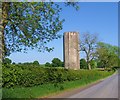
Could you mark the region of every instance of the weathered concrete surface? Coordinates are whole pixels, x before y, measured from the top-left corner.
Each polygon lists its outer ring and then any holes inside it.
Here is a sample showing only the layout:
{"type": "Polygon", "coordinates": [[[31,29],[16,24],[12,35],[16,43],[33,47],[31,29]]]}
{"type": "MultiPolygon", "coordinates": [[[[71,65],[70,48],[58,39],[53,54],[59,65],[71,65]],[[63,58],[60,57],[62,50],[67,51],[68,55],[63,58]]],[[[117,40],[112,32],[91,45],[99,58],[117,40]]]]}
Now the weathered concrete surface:
{"type": "Polygon", "coordinates": [[[65,67],[67,69],[74,69],[75,70],[80,69],[80,65],[79,54],[79,33],[77,32],[65,32],[64,35],[64,51],[63,49],[64,53],[64,57],[65,67]]]}

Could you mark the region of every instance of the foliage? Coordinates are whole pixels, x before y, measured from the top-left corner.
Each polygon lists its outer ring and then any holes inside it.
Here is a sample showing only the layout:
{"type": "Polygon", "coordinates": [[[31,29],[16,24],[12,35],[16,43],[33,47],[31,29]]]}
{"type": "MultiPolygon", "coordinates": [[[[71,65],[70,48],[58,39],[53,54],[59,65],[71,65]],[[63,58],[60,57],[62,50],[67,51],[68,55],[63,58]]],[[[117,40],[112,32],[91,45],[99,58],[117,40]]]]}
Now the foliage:
{"type": "Polygon", "coordinates": [[[12,64],[16,64],[14,61],[12,64]]]}
{"type": "Polygon", "coordinates": [[[20,65],[26,65],[31,66],[32,65],[33,67],[33,63],[31,62],[26,62],[24,63],[17,63],[20,65]]]}
{"type": "Polygon", "coordinates": [[[80,69],[88,69],[86,60],[84,59],[80,59],[80,69]]]}
{"type": "MultiPolygon", "coordinates": [[[[46,46],[46,44],[54,39],[57,39],[61,37],[61,35],[57,33],[62,29],[62,24],[63,26],[64,19],[60,19],[60,13],[62,9],[59,4],[60,3],[48,2],[2,2],[2,6],[0,9],[2,9],[3,13],[2,11],[3,18],[0,24],[1,25],[3,25],[1,30],[2,36],[2,40],[4,47],[4,49],[3,49],[6,55],[8,55],[12,52],[25,51],[29,48],[34,49],[34,48],[38,48],[39,51],[45,50],[51,52],[49,51],[53,50],[53,47],[50,47],[46,46]]],[[[65,5],[67,6],[71,6],[77,9],[78,11],[78,4],[75,2],[71,3],[67,3],[66,1],[65,5]]]]}
{"type": "Polygon", "coordinates": [[[38,61],[34,61],[33,64],[34,65],[39,65],[39,62],[38,61]]]}
{"type": "Polygon", "coordinates": [[[98,55],[98,61],[99,59],[98,63],[100,64],[97,64],[101,67],[106,68],[111,68],[115,66],[118,66],[118,59],[119,61],[118,52],[118,47],[116,46],[112,46],[112,45],[101,42],[98,43],[97,51],[96,51],[98,55]]]}
{"type": "Polygon", "coordinates": [[[61,67],[64,67],[64,62],[61,62],[61,67]]]}
{"type": "MultiPolygon", "coordinates": [[[[94,71],[90,70],[92,71],[77,70],[73,70],[61,69],[50,67],[52,68],[43,68],[34,66],[30,66],[30,67],[27,65],[20,65],[14,64],[16,65],[4,65],[2,66],[3,70],[3,76],[2,74],[3,81],[2,79],[3,84],[2,86],[6,88],[19,87],[31,87],[39,85],[47,84],[52,83],[56,88],[60,83],[63,84],[63,83],[68,81],[83,80],[89,80],[102,78],[114,72],[111,72],[107,73],[109,72],[94,71]]],[[[61,88],[62,90],[62,85],[61,88]]]]}
{"type": "MultiPolygon", "coordinates": [[[[108,72],[100,72],[99,76],[97,72],[97,74],[93,74],[94,73],[96,72],[94,71],[90,74],[91,76],[89,76],[93,78],[89,79],[89,78],[82,76],[82,78],[81,79],[73,81],[65,81],[65,82],[61,84],[57,84],[57,87],[55,87],[53,83],[46,84],[30,87],[21,87],[23,88],[18,87],[7,89],[9,88],[3,88],[2,91],[2,97],[5,98],[29,98],[27,99],[32,98],[38,98],[46,96],[53,93],[53,94],[56,93],[60,93],[63,90],[72,89],[84,86],[91,83],[92,82],[94,82],[98,80],[106,77],[112,74],[110,71],[110,73],[108,72]],[[96,75],[98,76],[96,77],[95,75],[96,75]],[[94,75],[93,77],[92,74],[94,75]],[[62,87],[62,90],[61,89],[62,87]]],[[[85,74],[86,74],[90,72],[91,71],[85,71],[84,75],[85,74]]],[[[81,73],[81,72],[82,71],[78,72],[81,73]]]]}
{"type": "Polygon", "coordinates": [[[53,58],[52,63],[52,67],[62,67],[63,65],[63,64],[59,58],[53,58]]]}
{"type": "Polygon", "coordinates": [[[91,61],[96,57],[96,48],[98,40],[98,38],[96,34],[91,34],[87,32],[87,33],[82,34],[80,41],[80,51],[81,51],[85,52],[87,64],[89,71],[91,69],[90,62],[91,61]]]}
{"type": "Polygon", "coordinates": [[[41,66],[37,60],[33,62],[30,62],[18,63],[18,65],[23,66],[21,65],[26,66],[41,66]]]}
{"type": "Polygon", "coordinates": [[[53,58],[52,63],[46,62],[45,66],[48,67],[64,67],[64,62],[63,62],[58,58],[53,58]]]}
{"type": "Polygon", "coordinates": [[[90,61],[91,68],[94,69],[97,67],[97,62],[95,60],[91,60],[93,61],[90,61]]]}
{"type": "Polygon", "coordinates": [[[4,64],[11,64],[12,62],[12,60],[8,58],[4,58],[3,63],[4,64]]]}
{"type": "Polygon", "coordinates": [[[46,62],[45,66],[48,67],[52,67],[52,65],[48,62],[46,62]]]}

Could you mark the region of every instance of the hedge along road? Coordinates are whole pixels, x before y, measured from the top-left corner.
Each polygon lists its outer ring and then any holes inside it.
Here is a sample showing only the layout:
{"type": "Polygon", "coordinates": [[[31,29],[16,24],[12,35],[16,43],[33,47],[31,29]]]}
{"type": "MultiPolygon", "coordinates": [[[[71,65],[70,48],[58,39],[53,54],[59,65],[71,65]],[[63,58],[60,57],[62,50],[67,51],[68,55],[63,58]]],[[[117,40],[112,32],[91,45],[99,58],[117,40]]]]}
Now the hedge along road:
{"type": "Polygon", "coordinates": [[[78,90],[78,93],[74,92],[73,93],[72,95],[71,92],[69,96],[68,93],[66,97],[66,95],[62,95],[51,97],[52,98],[57,98],[55,97],[59,98],[63,97],[61,98],[118,98],[118,77],[120,81],[120,75],[116,74],[115,74],[113,75],[108,78],[107,78],[98,84],[93,86],[86,89],[80,90],[82,89],[78,90]]]}

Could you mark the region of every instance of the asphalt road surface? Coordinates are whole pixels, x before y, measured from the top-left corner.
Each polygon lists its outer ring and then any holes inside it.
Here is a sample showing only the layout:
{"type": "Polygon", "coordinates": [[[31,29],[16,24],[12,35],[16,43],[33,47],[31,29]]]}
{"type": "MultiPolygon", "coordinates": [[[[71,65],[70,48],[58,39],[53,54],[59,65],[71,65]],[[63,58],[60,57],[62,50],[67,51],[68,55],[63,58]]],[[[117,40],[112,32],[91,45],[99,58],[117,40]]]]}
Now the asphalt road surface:
{"type": "Polygon", "coordinates": [[[120,85],[117,84],[120,83],[120,74],[118,75],[117,73],[107,78],[102,81],[98,82],[94,84],[91,84],[87,86],[82,88],[82,87],[77,89],[69,90],[71,91],[66,91],[57,95],[50,96],[47,98],[107,98],[105,99],[110,98],[114,98],[112,99],[116,98],[120,98],[120,93],[119,95],[120,91],[118,94],[118,87],[120,90],[120,85]],[[119,79],[119,83],[118,81],[119,79]]]}
{"type": "Polygon", "coordinates": [[[118,74],[114,74],[116,75],[113,75],[110,77],[106,79],[98,84],[88,88],[80,92],[69,96],[68,98],[118,98],[118,74]]]}

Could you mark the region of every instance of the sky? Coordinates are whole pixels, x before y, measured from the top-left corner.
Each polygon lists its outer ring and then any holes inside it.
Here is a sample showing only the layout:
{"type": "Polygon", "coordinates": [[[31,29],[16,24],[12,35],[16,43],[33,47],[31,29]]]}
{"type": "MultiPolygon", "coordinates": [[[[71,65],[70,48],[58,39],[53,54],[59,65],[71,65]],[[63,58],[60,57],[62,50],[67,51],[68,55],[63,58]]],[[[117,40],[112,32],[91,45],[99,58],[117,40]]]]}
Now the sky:
{"type": "MultiPolygon", "coordinates": [[[[62,11],[60,14],[61,19],[64,18],[65,20],[65,22],[63,24],[63,28],[60,32],[59,30],[59,34],[64,34],[64,32],[75,31],[79,32],[80,35],[84,33],[85,32],[89,32],[90,34],[94,33],[98,34],[99,40],[103,42],[108,43],[112,45],[118,45],[118,3],[112,2],[79,2],[80,9],[77,11],[72,7],[64,7],[64,4],[60,2],[59,3],[63,10],[62,11]]],[[[38,52],[37,49],[33,50],[28,50],[27,53],[12,53],[9,57],[13,62],[17,63],[22,62],[22,63],[27,62],[32,62],[36,60],[39,61],[40,64],[43,64],[47,62],[51,62],[53,58],[58,58],[62,60],[63,62],[63,38],[55,40],[54,40],[47,45],[50,47],[54,47],[54,50],[51,52],[50,53],[46,52],[38,52]]],[[[80,54],[80,58],[81,58],[85,57],[81,52],[80,54]]]]}

